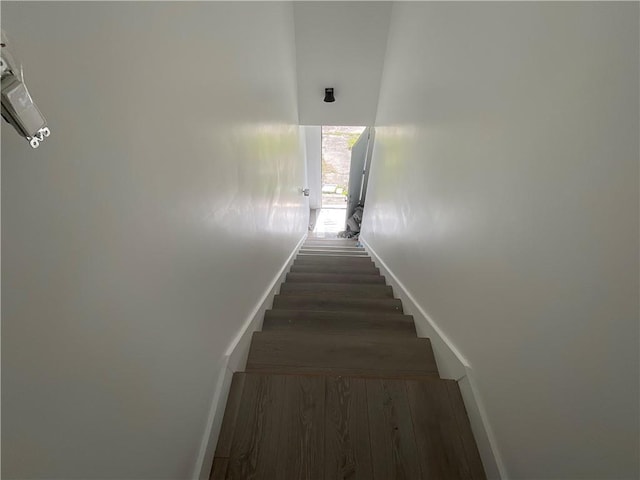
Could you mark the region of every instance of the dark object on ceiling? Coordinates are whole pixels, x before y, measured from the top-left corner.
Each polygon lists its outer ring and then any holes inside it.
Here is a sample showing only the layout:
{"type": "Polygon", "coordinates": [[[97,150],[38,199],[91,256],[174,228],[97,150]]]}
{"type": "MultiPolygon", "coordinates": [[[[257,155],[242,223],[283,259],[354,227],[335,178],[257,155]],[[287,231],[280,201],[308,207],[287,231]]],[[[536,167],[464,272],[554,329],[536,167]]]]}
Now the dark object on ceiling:
{"type": "Polygon", "coordinates": [[[331,102],[335,102],[334,91],[334,89],[332,88],[325,88],[325,93],[324,102],[331,103],[331,102]]]}

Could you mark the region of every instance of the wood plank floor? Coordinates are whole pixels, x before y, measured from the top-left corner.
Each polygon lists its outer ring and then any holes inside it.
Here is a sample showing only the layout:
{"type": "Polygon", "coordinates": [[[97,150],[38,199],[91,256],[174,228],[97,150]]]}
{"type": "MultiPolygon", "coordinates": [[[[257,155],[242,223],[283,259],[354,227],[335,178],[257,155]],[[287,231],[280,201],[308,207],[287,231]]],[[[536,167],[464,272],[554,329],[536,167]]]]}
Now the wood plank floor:
{"type": "Polygon", "coordinates": [[[357,480],[484,479],[485,475],[458,386],[454,380],[440,379],[429,339],[417,338],[412,317],[403,314],[401,304],[364,250],[353,241],[312,239],[307,241],[274,301],[273,308],[266,312],[262,332],[254,333],[245,372],[234,373],[210,476],[211,480],[357,480]]]}

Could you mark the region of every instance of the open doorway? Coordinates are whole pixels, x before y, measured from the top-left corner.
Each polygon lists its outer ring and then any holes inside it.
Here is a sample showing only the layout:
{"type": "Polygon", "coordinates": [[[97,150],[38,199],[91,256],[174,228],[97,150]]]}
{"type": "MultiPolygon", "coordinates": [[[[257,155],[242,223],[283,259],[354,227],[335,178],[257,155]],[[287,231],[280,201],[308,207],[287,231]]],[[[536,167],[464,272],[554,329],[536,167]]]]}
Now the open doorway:
{"type": "Polygon", "coordinates": [[[321,208],[316,217],[314,233],[330,236],[335,236],[340,232],[345,230],[349,189],[349,178],[351,165],[352,149],[366,127],[342,126],[323,126],[321,130],[321,186],[322,190],[321,203],[321,208]]]}

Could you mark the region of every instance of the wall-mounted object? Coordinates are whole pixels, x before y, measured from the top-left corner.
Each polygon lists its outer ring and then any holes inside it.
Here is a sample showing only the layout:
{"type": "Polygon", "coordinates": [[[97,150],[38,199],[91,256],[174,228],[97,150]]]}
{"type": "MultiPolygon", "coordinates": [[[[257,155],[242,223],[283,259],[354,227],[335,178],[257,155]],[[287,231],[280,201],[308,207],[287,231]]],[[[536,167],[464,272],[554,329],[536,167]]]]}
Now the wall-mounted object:
{"type": "Polygon", "coordinates": [[[37,148],[44,139],[51,134],[44,117],[33,101],[23,80],[23,74],[22,65],[17,62],[12,55],[4,32],[1,33],[0,55],[1,115],[8,123],[12,125],[19,134],[28,140],[32,148],[37,148]]]}
{"type": "Polygon", "coordinates": [[[324,102],[328,103],[335,102],[334,91],[334,89],[332,88],[325,88],[325,93],[324,102]]]}

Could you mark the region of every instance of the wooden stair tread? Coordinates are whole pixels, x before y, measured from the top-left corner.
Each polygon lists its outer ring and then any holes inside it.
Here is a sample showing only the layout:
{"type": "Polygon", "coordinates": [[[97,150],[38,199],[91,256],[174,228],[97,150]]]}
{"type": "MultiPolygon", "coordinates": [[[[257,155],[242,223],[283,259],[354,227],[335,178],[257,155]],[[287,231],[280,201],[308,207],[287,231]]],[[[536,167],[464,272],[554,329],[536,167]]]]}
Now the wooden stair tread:
{"type": "Polygon", "coordinates": [[[339,239],[324,239],[323,240],[317,239],[308,239],[302,244],[307,245],[332,246],[355,246],[359,243],[357,241],[349,239],[339,239]]]}
{"type": "Polygon", "coordinates": [[[369,258],[369,254],[366,252],[350,252],[342,250],[337,250],[329,252],[322,250],[301,249],[298,253],[298,257],[308,256],[313,255],[323,257],[353,257],[360,258],[362,257],[369,258]]]}
{"type": "Polygon", "coordinates": [[[323,264],[351,265],[355,264],[364,265],[375,265],[370,257],[343,256],[321,255],[298,255],[294,260],[294,265],[323,264]]]}
{"type": "Polygon", "coordinates": [[[385,279],[383,276],[370,274],[338,273],[305,273],[289,272],[286,277],[287,282],[327,283],[367,284],[385,284],[385,279]]]}
{"type": "Polygon", "coordinates": [[[403,313],[401,300],[393,298],[373,298],[331,297],[319,294],[310,294],[308,295],[276,295],[274,298],[273,309],[285,309],[289,310],[294,309],[329,311],[334,311],[338,310],[343,311],[378,312],[392,312],[403,313]]]}
{"type": "Polygon", "coordinates": [[[333,244],[319,243],[303,243],[301,248],[309,248],[314,249],[312,248],[325,249],[348,249],[346,250],[355,249],[363,249],[365,247],[359,246],[355,243],[343,243],[333,244]]]}
{"type": "Polygon", "coordinates": [[[302,282],[298,283],[290,282],[286,282],[281,285],[280,294],[285,295],[289,294],[296,295],[308,295],[332,297],[387,298],[393,298],[392,286],[373,284],[364,284],[324,283],[308,283],[302,282]]]}
{"type": "Polygon", "coordinates": [[[330,249],[340,249],[355,250],[353,249],[365,250],[363,246],[355,244],[334,244],[312,243],[302,243],[303,248],[307,248],[330,249]]]}
{"type": "Polygon", "coordinates": [[[387,335],[416,336],[415,324],[411,316],[394,313],[380,313],[379,311],[372,313],[341,311],[323,311],[283,310],[266,310],[263,326],[263,331],[281,330],[323,333],[330,334],[360,333],[367,332],[387,335]]]}
{"type": "Polygon", "coordinates": [[[358,376],[369,376],[414,378],[428,376],[439,376],[429,338],[394,337],[386,335],[338,335],[274,331],[254,332],[246,367],[246,372],[254,372],[258,371],[274,373],[307,374],[338,374],[358,376]]]}
{"type": "Polygon", "coordinates": [[[293,479],[310,478],[370,480],[486,479],[456,381],[433,378],[418,380],[357,378],[346,376],[319,376],[237,373],[233,377],[242,376],[242,388],[233,421],[227,421],[227,411],[222,424],[233,424],[234,428],[227,457],[220,457],[217,450],[211,479],[293,479]]]}
{"type": "Polygon", "coordinates": [[[290,272],[295,273],[335,273],[358,274],[379,274],[379,270],[373,263],[366,265],[337,265],[325,264],[327,265],[318,264],[304,265],[295,264],[291,266],[290,272]]]}
{"type": "Polygon", "coordinates": [[[320,252],[325,252],[329,253],[334,252],[366,252],[364,248],[360,247],[341,246],[335,245],[330,246],[320,245],[308,245],[304,244],[306,245],[302,245],[302,250],[316,250],[320,252]]]}

